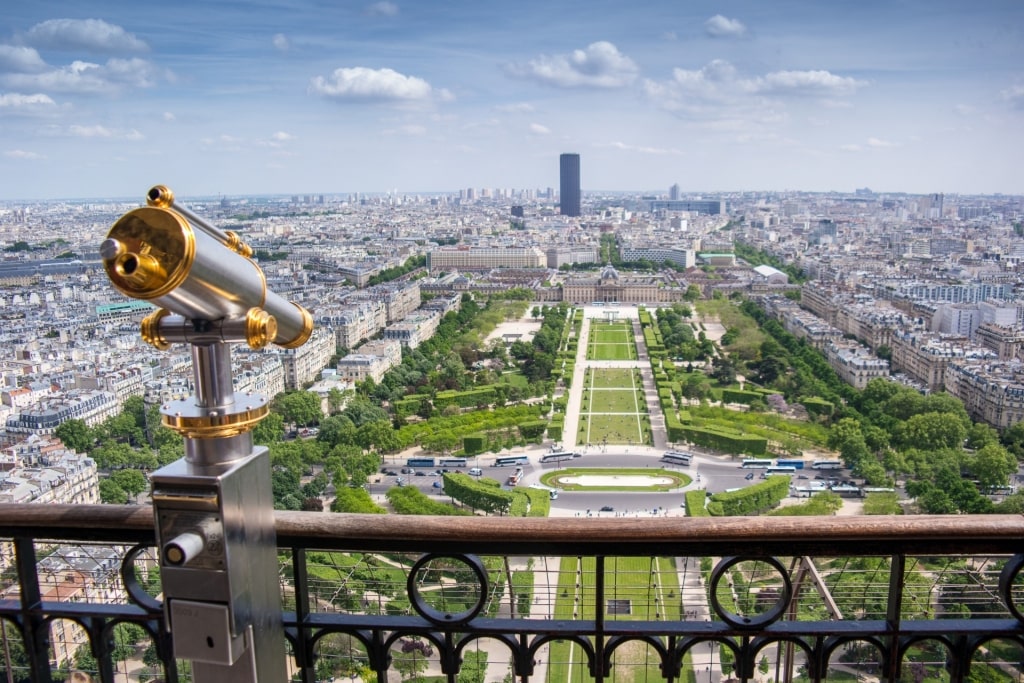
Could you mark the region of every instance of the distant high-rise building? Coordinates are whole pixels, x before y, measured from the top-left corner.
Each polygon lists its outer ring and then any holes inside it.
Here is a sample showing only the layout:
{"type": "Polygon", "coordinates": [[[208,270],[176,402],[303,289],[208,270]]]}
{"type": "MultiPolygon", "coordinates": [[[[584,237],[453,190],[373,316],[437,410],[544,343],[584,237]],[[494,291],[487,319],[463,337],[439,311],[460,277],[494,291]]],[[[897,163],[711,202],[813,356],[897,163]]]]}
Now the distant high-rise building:
{"type": "Polygon", "coordinates": [[[674,184],[670,187],[669,194],[669,199],[672,201],[678,201],[680,197],[680,187],[678,184],[674,184]]]}
{"type": "Polygon", "coordinates": [[[565,216],[580,217],[581,211],[580,155],[573,153],[565,153],[560,155],[560,214],[565,216]]]}

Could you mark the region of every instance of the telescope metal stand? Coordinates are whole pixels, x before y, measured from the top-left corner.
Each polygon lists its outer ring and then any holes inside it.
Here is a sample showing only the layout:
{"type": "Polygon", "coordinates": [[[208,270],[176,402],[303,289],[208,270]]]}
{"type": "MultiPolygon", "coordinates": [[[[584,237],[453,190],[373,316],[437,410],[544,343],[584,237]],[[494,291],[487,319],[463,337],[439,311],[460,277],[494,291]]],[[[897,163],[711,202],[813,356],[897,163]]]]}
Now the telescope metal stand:
{"type": "Polygon", "coordinates": [[[185,457],[156,471],[150,478],[160,553],[160,568],[165,608],[176,658],[192,660],[193,680],[198,683],[279,683],[287,680],[285,643],[281,621],[281,597],[268,449],[253,446],[251,426],[267,413],[265,397],[233,393],[230,371],[230,348],[224,341],[199,342],[191,340],[196,388],[195,397],[162,405],[165,424],[185,435],[185,457]]]}

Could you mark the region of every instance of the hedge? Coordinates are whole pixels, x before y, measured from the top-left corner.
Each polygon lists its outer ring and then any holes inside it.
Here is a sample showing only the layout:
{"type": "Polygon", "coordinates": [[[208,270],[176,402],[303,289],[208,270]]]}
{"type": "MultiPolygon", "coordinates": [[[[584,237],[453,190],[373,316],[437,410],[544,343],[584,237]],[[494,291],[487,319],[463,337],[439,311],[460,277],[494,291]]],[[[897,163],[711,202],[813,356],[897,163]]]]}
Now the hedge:
{"type": "Polygon", "coordinates": [[[463,436],[463,450],[466,455],[475,455],[484,452],[487,441],[484,435],[477,434],[472,435],[463,436]]]}
{"type": "MultiPolygon", "coordinates": [[[[739,454],[764,455],[767,451],[767,439],[759,436],[741,434],[737,432],[728,432],[706,428],[687,426],[682,428],[682,438],[674,438],[670,432],[669,441],[679,441],[684,440],[703,446],[728,453],[739,454]]],[[[666,427],[670,421],[666,415],[666,427]]],[[[675,419],[676,424],[681,424],[675,419]]]]}
{"type": "Polygon", "coordinates": [[[486,512],[504,514],[510,510],[514,497],[512,492],[501,489],[499,485],[478,480],[468,474],[456,473],[444,473],[443,478],[444,485],[443,489],[445,494],[465,505],[475,510],[481,510],[486,512]]]}
{"type": "Polygon", "coordinates": [[[722,389],[722,401],[726,403],[732,403],[749,405],[756,401],[764,401],[764,394],[760,392],[750,391],[746,391],[735,389],[722,389]]]}
{"type": "Polygon", "coordinates": [[[456,405],[463,408],[474,407],[480,405],[488,405],[495,402],[496,395],[494,386],[484,386],[465,391],[458,391],[450,390],[437,392],[433,402],[436,409],[442,409],[449,405],[456,405]]]}
{"type": "Polygon", "coordinates": [[[712,496],[712,502],[716,503],[721,506],[722,514],[728,516],[734,516],[755,515],[761,512],[774,508],[787,496],[790,485],[790,477],[783,475],[769,477],[764,481],[737,491],[717,493],[712,496]]]}
{"type": "Polygon", "coordinates": [[[704,517],[711,516],[705,507],[707,500],[706,492],[702,489],[686,491],[685,496],[686,512],[687,516],[696,517],[704,517]]]}
{"type": "Polygon", "coordinates": [[[818,397],[811,397],[799,400],[799,402],[807,410],[809,414],[816,416],[820,415],[831,416],[835,413],[835,405],[831,402],[818,397]]]}
{"type": "Polygon", "coordinates": [[[518,426],[519,431],[523,438],[529,440],[535,440],[539,442],[548,426],[548,422],[544,420],[522,421],[518,426]]]}

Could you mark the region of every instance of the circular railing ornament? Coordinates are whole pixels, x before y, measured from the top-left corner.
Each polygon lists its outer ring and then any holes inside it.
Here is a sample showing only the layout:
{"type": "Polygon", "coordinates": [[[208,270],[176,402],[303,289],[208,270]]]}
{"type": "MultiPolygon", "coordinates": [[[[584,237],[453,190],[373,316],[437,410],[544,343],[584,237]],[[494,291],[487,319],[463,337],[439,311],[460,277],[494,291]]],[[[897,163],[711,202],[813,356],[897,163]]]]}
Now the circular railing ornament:
{"type": "Polygon", "coordinates": [[[487,574],[480,559],[471,555],[426,554],[412,566],[407,579],[407,590],[411,605],[416,612],[426,619],[437,624],[462,624],[470,621],[477,616],[484,607],[489,592],[487,574]]]}
{"type": "MultiPolygon", "coordinates": [[[[782,617],[789,605],[792,597],[792,584],[787,570],[776,558],[762,558],[726,557],[721,560],[712,572],[710,596],[712,609],[720,618],[731,626],[742,629],[755,630],[763,628],[782,617]],[[755,599],[759,604],[770,600],[774,603],[764,610],[749,614],[737,614],[725,608],[719,596],[719,589],[724,579],[731,594],[735,588],[729,580],[732,569],[744,563],[758,563],[767,565],[771,570],[756,569],[759,575],[755,583],[763,585],[768,577],[778,577],[773,587],[759,590],[755,599]]],[[[745,596],[748,601],[751,596],[745,596]]]]}

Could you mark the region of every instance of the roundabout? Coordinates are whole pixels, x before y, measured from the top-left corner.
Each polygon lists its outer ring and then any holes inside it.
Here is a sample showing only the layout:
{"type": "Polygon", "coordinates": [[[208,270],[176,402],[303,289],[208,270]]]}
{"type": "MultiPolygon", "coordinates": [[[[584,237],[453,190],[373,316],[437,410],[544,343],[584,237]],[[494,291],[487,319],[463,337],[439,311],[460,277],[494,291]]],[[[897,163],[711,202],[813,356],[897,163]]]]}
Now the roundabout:
{"type": "Polygon", "coordinates": [[[635,492],[640,491],[665,492],[683,488],[691,482],[691,477],[680,472],[663,469],[637,468],[570,468],[544,474],[540,479],[544,485],[566,491],[614,491],[618,490],[635,492]]]}

